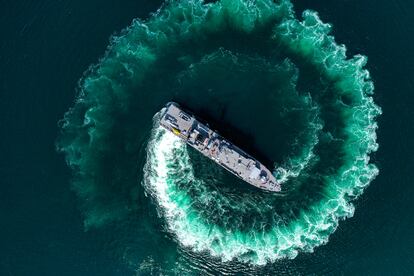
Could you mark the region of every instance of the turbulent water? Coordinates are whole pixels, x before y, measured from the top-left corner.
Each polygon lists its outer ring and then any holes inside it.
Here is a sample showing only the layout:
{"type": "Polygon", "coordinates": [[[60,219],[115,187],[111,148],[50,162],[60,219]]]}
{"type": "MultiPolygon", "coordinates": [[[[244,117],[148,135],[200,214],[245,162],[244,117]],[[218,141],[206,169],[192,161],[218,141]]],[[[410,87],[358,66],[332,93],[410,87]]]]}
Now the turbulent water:
{"type": "MultiPolygon", "coordinates": [[[[327,242],[341,220],[353,216],[354,208],[352,202],[379,172],[370,161],[369,154],[377,150],[375,118],[382,112],[372,99],[373,85],[368,71],[364,69],[367,59],[363,56],[347,57],[345,45],[338,45],[330,34],[331,25],[321,22],[316,12],[306,10],[299,19],[289,1],[262,1],[224,0],[219,2],[183,1],[168,2],[146,21],[136,20],[119,35],[113,38],[105,56],[87,71],[80,82],[79,94],[74,105],[66,114],[61,123],[62,132],[57,148],[66,154],[67,161],[75,173],[73,187],[79,196],[87,229],[117,224],[126,225],[131,216],[144,209],[157,212],[157,223],[139,232],[150,237],[152,232],[166,233],[185,260],[195,266],[218,267],[234,262],[256,266],[268,264],[284,258],[294,258],[301,252],[313,252],[314,248],[327,242]],[[283,184],[283,193],[277,194],[257,190],[240,181],[187,147],[179,139],[157,127],[159,110],[168,102],[173,100],[201,116],[223,135],[273,169],[274,174],[283,184]]],[[[152,262],[142,258],[132,265],[147,268],[152,262]]]]}

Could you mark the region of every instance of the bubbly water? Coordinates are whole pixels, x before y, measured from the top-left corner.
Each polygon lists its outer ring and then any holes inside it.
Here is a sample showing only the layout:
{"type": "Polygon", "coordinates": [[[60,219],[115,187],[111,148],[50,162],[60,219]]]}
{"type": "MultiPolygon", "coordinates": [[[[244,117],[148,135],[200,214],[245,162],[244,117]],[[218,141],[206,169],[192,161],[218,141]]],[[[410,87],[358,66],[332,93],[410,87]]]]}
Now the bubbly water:
{"type": "MultiPolygon", "coordinates": [[[[57,147],[66,154],[67,161],[75,173],[73,187],[80,199],[87,229],[116,224],[125,226],[131,215],[138,210],[156,211],[155,222],[141,223],[139,233],[158,239],[165,234],[178,251],[176,261],[166,261],[176,269],[226,271],[233,265],[256,267],[272,264],[282,259],[292,259],[304,252],[313,252],[315,247],[326,244],[340,221],[354,215],[353,200],[359,196],[378,173],[377,167],[370,162],[369,154],[377,149],[375,119],[382,111],[372,100],[374,88],[368,71],[364,69],[367,59],[361,55],[347,57],[345,45],[338,45],[330,34],[331,25],[322,22],[315,11],[305,11],[299,19],[295,16],[292,5],[288,0],[268,1],[225,0],[209,3],[194,0],[168,2],[147,20],[136,20],[120,34],[113,38],[104,57],[87,71],[80,82],[79,95],[61,123],[62,134],[57,147]],[[239,180],[185,145],[182,141],[158,127],[159,111],[168,101],[175,101],[205,119],[224,136],[266,164],[283,184],[283,191],[278,194],[258,190],[239,180]]],[[[157,261],[124,256],[124,260],[146,272],[157,261]]],[[[173,255],[170,250],[158,254],[173,255]]]]}

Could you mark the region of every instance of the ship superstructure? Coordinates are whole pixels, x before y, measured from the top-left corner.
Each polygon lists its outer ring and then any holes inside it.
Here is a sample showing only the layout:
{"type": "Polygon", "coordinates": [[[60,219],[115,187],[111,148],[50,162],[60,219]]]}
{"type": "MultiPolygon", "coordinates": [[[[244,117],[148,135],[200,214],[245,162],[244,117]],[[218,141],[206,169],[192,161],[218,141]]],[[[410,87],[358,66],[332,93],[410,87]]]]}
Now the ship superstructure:
{"type": "Polygon", "coordinates": [[[272,173],[265,166],[241,149],[225,139],[216,132],[209,128],[207,124],[203,124],[192,114],[181,109],[177,103],[169,102],[163,111],[160,121],[160,125],[166,129],[179,137],[189,145],[227,170],[236,176],[250,184],[258,188],[274,192],[280,192],[281,186],[276,180],[272,173]]]}

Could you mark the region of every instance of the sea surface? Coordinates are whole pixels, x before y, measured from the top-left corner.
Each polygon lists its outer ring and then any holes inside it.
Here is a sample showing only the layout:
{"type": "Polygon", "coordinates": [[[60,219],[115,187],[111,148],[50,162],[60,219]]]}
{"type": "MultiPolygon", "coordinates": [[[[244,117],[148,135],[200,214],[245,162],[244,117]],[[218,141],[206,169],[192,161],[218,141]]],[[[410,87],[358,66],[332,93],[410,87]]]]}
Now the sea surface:
{"type": "Polygon", "coordinates": [[[3,2],[0,19],[2,37],[0,44],[0,242],[0,275],[414,275],[413,201],[414,105],[413,3],[409,1],[298,0],[154,1],[21,1],[3,2]],[[160,111],[168,101],[174,101],[205,119],[215,129],[268,166],[283,185],[282,193],[274,194],[254,189],[204,158],[158,126],[160,111]]]}

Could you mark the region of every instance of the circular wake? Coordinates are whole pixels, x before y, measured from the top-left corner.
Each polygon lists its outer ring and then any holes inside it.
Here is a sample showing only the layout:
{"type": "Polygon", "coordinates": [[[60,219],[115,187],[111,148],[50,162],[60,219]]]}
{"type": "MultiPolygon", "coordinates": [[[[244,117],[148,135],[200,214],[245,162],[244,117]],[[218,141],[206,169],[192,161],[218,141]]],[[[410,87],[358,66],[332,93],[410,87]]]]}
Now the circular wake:
{"type": "Polygon", "coordinates": [[[88,71],[81,83],[79,96],[74,106],[65,114],[58,149],[66,153],[68,163],[75,171],[74,188],[83,203],[86,227],[96,227],[117,220],[127,219],[131,212],[140,208],[136,203],[140,193],[147,192],[153,200],[165,230],[182,247],[196,254],[207,254],[222,261],[234,260],[260,265],[283,258],[295,258],[299,252],[312,252],[315,247],[325,243],[338,226],[339,220],[353,216],[354,208],[352,202],[379,172],[369,161],[369,154],[377,150],[375,117],[382,113],[372,100],[373,86],[368,71],[364,69],[366,58],[358,55],[348,60],[345,46],[336,44],[330,33],[330,25],[321,22],[315,11],[304,11],[302,20],[296,19],[290,1],[266,1],[224,0],[208,4],[198,1],[169,2],[145,22],[137,20],[119,36],[114,38],[104,58],[88,71]],[[283,188],[282,194],[274,194],[254,189],[230,175],[186,146],[183,142],[158,127],[158,115],[154,116],[166,103],[173,100],[209,121],[221,134],[273,169],[283,188]],[[144,184],[137,187],[136,178],[144,184]]]}

